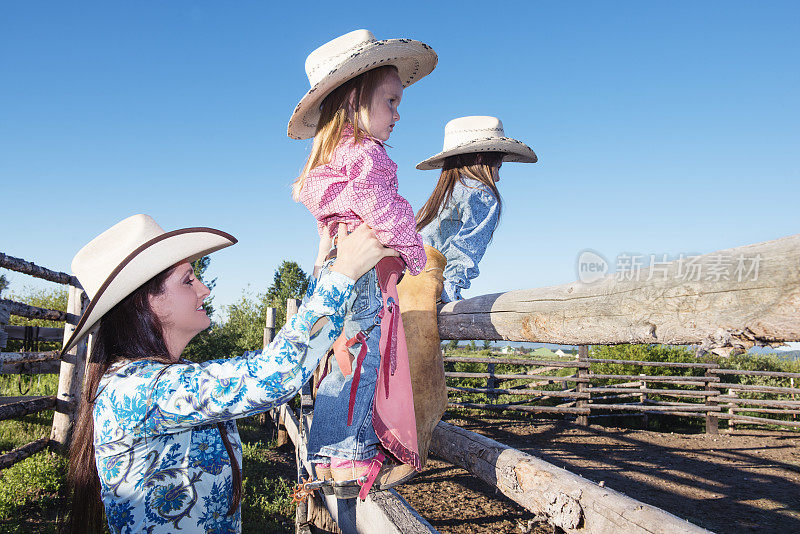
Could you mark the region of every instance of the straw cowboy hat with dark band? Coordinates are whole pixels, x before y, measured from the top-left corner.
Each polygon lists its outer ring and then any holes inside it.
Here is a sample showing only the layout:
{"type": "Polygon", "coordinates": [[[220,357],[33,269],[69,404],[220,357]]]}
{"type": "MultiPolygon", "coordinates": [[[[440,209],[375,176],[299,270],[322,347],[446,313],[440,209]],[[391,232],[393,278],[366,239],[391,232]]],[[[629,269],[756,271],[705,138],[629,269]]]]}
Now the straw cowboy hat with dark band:
{"type": "Polygon", "coordinates": [[[422,42],[409,39],[398,39],[376,40],[371,32],[362,29],[345,34],[317,48],[306,58],[305,69],[311,88],[301,100],[295,109],[289,121],[287,132],[290,138],[299,139],[307,139],[314,136],[320,115],[320,107],[325,97],[345,82],[369,70],[385,65],[393,65],[397,67],[403,87],[407,87],[429,74],[437,65],[438,57],[431,47],[422,42]]]}
{"type": "Polygon", "coordinates": [[[479,152],[499,152],[504,154],[503,162],[524,162],[533,163],[537,161],[537,157],[532,149],[520,141],[505,136],[502,123],[498,118],[489,116],[468,116],[451,120],[446,124],[444,137],[443,150],[439,153],[419,163],[416,168],[420,170],[430,170],[443,167],[444,160],[448,157],[463,154],[479,152]]]}
{"type": "Polygon", "coordinates": [[[202,227],[187,228],[165,232],[150,216],[139,214],[124,219],[92,240],[77,253],[72,262],[72,269],[91,301],[79,321],[74,332],[64,347],[63,353],[71,348],[96,325],[109,310],[154,276],[183,260],[191,261],[236,243],[236,238],[219,230],[202,227]]]}

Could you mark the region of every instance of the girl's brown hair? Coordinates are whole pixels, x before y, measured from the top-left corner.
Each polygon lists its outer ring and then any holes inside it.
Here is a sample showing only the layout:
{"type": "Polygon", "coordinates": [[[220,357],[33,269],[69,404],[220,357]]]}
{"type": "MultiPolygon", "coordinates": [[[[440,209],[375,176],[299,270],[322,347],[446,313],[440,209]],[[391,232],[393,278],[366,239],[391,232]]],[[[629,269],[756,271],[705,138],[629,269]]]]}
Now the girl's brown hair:
{"type": "MultiPolygon", "coordinates": [[[[163,335],[162,325],[157,316],[150,308],[149,297],[163,294],[165,282],[174,269],[170,268],[152,278],[110,310],[103,318],[93,340],[92,350],[87,367],[85,384],[70,449],[68,485],[72,498],[69,526],[71,532],[97,534],[103,531],[103,505],[101,499],[101,485],[95,461],[93,412],[101,379],[111,366],[120,361],[151,360],[166,364],[163,371],[172,363],[163,335]]],[[[223,424],[217,425],[230,460],[233,473],[233,489],[228,514],[235,512],[239,505],[241,497],[241,471],[223,424]]]]}
{"type": "Polygon", "coordinates": [[[498,218],[502,210],[502,201],[494,179],[494,169],[500,167],[504,154],[496,152],[475,152],[447,157],[444,161],[442,170],[438,181],[430,197],[416,215],[418,233],[423,228],[435,220],[438,213],[451,197],[456,183],[460,183],[466,186],[464,178],[471,178],[479,181],[490,190],[497,200],[498,204],[498,218]]]}
{"type": "Polygon", "coordinates": [[[385,65],[360,74],[338,87],[324,99],[320,107],[321,113],[310,153],[302,172],[293,185],[292,197],[297,201],[308,173],[316,167],[330,162],[334,150],[340,142],[345,127],[349,124],[354,128],[354,143],[360,143],[369,132],[369,108],[374,92],[390,72],[398,73],[395,65],[385,65]]]}

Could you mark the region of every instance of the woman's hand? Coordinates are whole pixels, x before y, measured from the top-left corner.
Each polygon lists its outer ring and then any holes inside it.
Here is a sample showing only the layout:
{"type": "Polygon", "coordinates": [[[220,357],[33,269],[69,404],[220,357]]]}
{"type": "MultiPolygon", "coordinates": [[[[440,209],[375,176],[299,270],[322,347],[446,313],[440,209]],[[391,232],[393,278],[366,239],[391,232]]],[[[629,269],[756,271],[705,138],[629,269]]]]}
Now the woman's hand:
{"type": "Polygon", "coordinates": [[[345,223],[340,223],[337,239],[337,258],[330,269],[356,280],[372,268],[383,258],[389,256],[399,256],[399,252],[393,249],[384,247],[377,239],[373,230],[365,224],[362,224],[348,236],[345,223]]]}

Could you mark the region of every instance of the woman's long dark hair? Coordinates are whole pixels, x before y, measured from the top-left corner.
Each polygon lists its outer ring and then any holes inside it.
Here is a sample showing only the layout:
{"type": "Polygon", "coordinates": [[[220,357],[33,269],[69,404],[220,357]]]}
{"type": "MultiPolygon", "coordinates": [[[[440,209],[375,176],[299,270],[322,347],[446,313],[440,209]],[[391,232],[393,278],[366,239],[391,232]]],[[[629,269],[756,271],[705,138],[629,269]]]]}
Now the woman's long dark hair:
{"type": "MultiPolygon", "coordinates": [[[[165,368],[172,363],[164,338],[161,322],[149,306],[149,297],[163,294],[165,281],[175,268],[170,268],[157,275],[144,284],[105,314],[94,337],[76,424],[71,442],[68,482],[72,498],[72,504],[69,522],[71,533],[102,533],[104,508],[100,497],[101,485],[95,462],[93,412],[100,380],[113,364],[122,360],[150,360],[165,363],[165,368]]],[[[241,497],[241,471],[224,427],[220,422],[218,427],[231,463],[233,474],[233,489],[229,514],[235,512],[239,505],[241,497]]]]}
{"type": "Polygon", "coordinates": [[[502,210],[502,201],[493,176],[493,168],[501,166],[504,154],[496,152],[474,152],[447,157],[444,161],[440,177],[431,195],[425,204],[416,215],[417,227],[417,232],[434,221],[439,212],[451,197],[456,183],[464,184],[464,177],[476,179],[489,189],[498,201],[498,217],[502,210]]]}

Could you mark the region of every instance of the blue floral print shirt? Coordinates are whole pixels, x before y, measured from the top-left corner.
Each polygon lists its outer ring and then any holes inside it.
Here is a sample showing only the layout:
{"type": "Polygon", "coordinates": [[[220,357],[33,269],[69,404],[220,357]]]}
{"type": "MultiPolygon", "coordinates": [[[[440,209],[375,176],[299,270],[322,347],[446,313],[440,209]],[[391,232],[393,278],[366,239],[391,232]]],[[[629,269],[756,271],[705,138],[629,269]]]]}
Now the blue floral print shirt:
{"type": "Polygon", "coordinates": [[[232,487],[232,469],[216,423],[224,423],[237,460],[241,466],[242,448],[234,419],[262,412],[290,400],[310,377],[322,357],[342,330],[344,317],[353,284],[350,278],[335,272],[327,272],[316,282],[312,280],[302,305],[265,351],[248,352],[239,357],[198,363],[182,362],[170,365],[149,361],[124,362],[108,371],[101,381],[94,409],[94,436],[95,456],[109,528],[112,533],[239,533],[241,529],[241,510],[227,517],[232,487]],[[322,316],[329,319],[320,331],[311,336],[312,327],[322,316]]]}
{"type": "Polygon", "coordinates": [[[470,288],[470,281],[479,275],[478,264],[483,256],[499,219],[499,204],[493,193],[482,182],[462,176],[464,183],[456,182],[452,195],[446,204],[442,206],[435,220],[420,231],[424,243],[440,251],[446,258],[447,264],[444,270],[444,285],[441,298],[444,303],[462,299],[461,290],[470,288]]]}

